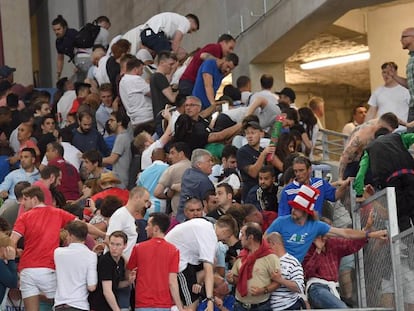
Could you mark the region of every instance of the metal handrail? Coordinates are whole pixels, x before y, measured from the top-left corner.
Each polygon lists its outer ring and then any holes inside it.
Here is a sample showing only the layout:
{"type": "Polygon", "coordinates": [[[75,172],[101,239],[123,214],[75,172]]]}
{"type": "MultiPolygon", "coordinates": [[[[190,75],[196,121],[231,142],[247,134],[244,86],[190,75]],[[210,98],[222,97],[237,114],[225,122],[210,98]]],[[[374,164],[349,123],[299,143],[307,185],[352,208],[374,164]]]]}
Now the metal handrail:
{"type": "Polygon", "coordinates": [[[347,138],[348,140],[348,135],[338,132],[332,130],[324,129],[319,129],[319,133],[321,134],[321,137],[318,137],[314,150],[318,152],[322,153],[322,160],[326,161],[333,160],[339,160],[339,158],[342,154],[347,138]]]}

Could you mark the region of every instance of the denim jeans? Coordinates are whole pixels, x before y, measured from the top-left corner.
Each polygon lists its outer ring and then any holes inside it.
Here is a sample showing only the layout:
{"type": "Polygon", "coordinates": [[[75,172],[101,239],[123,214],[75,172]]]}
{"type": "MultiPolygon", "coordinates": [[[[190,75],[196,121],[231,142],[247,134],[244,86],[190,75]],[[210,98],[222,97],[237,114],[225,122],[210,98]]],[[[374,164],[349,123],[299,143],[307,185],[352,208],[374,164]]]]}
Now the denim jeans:
{"type": "Polygon", "coordinates": [[[121,309],[128,309],[130,306],[130,300],[131,290],[131,286],[127,286],[129,287],[122,288],[118,288],[117,291],[117,297],[118,303],[121,309]]]}
{"type": "Polygon", "coordinates": [[[250,307],[249,309],[248,305],[243,304],[240,302],[236,300],[234,304],[234,311],[267,311],[271,310],[270,300],[267,301],[259,306],[255,307],[250,307]]]}
{"type": "Polygon", "coordinates": [[[328,286],[323,284],[315,283],[310,286],[308,293],[308,298],[312,308],[317,308],[326,309],[332,308],[347,309],[348,307],[343,301],[339,299],[334,295],[331,292],[328,286]]]}

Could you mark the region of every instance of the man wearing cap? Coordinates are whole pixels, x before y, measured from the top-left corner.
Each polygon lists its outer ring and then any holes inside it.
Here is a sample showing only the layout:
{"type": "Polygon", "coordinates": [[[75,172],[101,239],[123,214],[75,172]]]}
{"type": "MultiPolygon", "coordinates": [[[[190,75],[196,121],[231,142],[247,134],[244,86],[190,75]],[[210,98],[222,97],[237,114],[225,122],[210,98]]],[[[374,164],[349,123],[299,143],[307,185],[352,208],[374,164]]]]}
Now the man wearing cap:
{"type": "Polygon", "coordinates": [[[315,211],[315,206],[320,194],[319,190],[309,185],[303,185],[299,188],[299,192],[288,203],[292,209],[290,215],[280,216],[273,222],[267,230],[266,234],[273,232],[278,232],[283,238],[286,249],[286,251],[302,262],[308,250],[311,246],[313,242],[318,236],[341,237],[353,240],[367,238],[372,238],[387,239],[387,230],[372,231],[374,232],[367,231],[332,227],[325,223],[318,220],[318,215],[315,211]]]}
{"type": "Polygon", "coordinates": [[[291,208],[288,202],[292,200],[298,193],[302,185],[308,185],[318,189],[320,193],[315,203],[315,210],[320,216],[322,213],[323,201],[326,200],[334,202],[343,197],[351,179],[344,180],[338,188],[334,187],[325,180],[320,178],[312,178],[312,168],[310,160],[302,155],[293,160],[293,168],[295,176],[295,180],[284,188],[280,199],[278,212],[279,216],[289,215],[291,212],[291,208]]]}
{"type": "Polygon", "coordinates": [[[20,100],[24,100],[28,94],[30,94],[33,90],[33,85],[23,86],[25,85],[19,84],[14,82],[14,77],[13,73],[17,70],[14,68],[10,67],[6,65],[0,67],[0,81],[3,80],[8,80],[12,85],[12,93],[17,94],[20,100]]]}
{"type": "Polygon", "coordinates": [[[294,108],[297,109],[296,105],[295,104],[296,95],[293,89],[286,87],[279,92],[277,92],[275,93],[279,95],[279,107],[283,110],[290,107],[290,108],[294,108]]]}
{"type": "Polygon", "coordinates": [[[245,200],[246,197],[251,188],[258,185],[258,173],[265,163],[266,157],[269,153],[273,154],[275,151],[275,147],[270,145],[263,149],[260,145],[260,140],[264,135],[259,123],[254,121],[250,121],[245,124],[243,129],[248,143],[240,148],[237,152],[237,164],[243,181],[242,194],[242,200],[245,200]]]}
{"type": "Polygon", "coordinates": [[[99,199],[103,199],[110,195],[118,197],[122,202],[124,204],[126,204],[128,200],[129,194],[128,190],[117,187],[121,182],[115,175],[114,173],[110,172],[101,173],[100,177],[98,181],[98,184],[103,190],[97,193],[90,198],[95,202],[99,199]]]}

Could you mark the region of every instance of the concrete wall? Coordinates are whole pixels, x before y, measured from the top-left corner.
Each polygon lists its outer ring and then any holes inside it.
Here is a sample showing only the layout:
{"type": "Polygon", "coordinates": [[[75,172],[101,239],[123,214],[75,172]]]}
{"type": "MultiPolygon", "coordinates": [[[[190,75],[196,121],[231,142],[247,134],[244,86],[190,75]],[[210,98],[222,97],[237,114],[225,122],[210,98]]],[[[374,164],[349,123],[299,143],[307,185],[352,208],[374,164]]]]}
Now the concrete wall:
{"type": "Polygon", "coordinates": [[[412,12],[414,12],[414,2],[391,6],[381,7],[367,10],[367,18],[368,42],[371,54],[370,67],[371,89],[373,90],[384,83],[380,73],[380,65],[387,61],[393,61],[397,63],[400,75],[405,76],[405,67],[408,57],[408,51],[401,48],[400,38],[402,30],[409,27],[414,27],[414,22],[412,18],[412,12]]]}
{"type": "Polygon", "coordinates": [[[32,84],[32,73],[31,42],[29,7],[28,0],[0,0],[0,10],[3,36],[4,56],[5,64],[11,67],[15,67],[17,69],[14,75],[14,79],[20,83],[25,84],[32,84]]]}

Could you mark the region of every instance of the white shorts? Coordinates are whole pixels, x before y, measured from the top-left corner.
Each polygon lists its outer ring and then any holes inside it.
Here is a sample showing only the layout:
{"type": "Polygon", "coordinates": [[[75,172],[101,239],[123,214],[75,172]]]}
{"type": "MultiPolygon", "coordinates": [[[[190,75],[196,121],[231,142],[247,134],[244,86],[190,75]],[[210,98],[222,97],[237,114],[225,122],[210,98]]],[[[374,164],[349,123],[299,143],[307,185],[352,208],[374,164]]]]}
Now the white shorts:
{"type": "Polygon", "coordinates": [[[21,271],[20,276],[20,288],[22,295],[22,299],[42,294],[44,294],[47,298],[52,299],[54,298],[57,284],[55,270],[48,268],[26,268],[21,271]]]}

